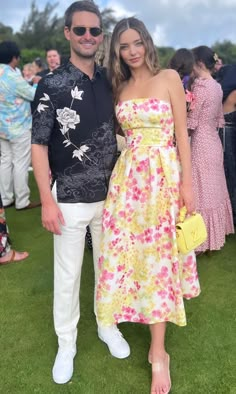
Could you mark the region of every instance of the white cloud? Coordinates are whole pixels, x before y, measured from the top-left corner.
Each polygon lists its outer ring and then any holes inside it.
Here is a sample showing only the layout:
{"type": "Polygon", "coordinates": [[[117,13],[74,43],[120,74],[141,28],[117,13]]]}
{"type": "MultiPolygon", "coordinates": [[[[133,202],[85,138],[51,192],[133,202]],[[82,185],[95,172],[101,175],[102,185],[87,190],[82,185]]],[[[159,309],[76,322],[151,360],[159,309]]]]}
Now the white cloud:
{"type": "MultiPolygon", "coordinates": [[[[155,44],[155,45],[162,46],[169,46],[170,44],[164,27],[157,24],[152,35],[153,40],[155,44]]],[[[164,1],[166,0],[162,0],[164,1]]]]}
{"type": "Polygon", "coordinates": [[[108,1],[107,5],[105,6],[108,8],[112,8],[117,19],[121,19],[123,18],[132,16],[136,14],[136,12],[131,10],[128,11],[125,7],[126,6],[121,5],[120,2],[112,1],[108,1]]]}
{"type": "MultiPolygon", "coordinates": [[[[181,47],[186,47],[190,48],[199,44],[212,45],[217,41],[221,41],[227,39],[236,41],[235,36],[232,38],[235,23],[236,7],[236,0],[183,0],[179,1],[173,0],[131,0],[127,2],[126,0],[119,0],[120,6],[125,7],[128,13],[135,4],[136,14],[146,25],[153,36],[156,44],[160,46],[165,45],[172,46],[176,48],[181,47]]],[[[114,2],[110,1],[109,3],[111,7],[114,2]]]]}

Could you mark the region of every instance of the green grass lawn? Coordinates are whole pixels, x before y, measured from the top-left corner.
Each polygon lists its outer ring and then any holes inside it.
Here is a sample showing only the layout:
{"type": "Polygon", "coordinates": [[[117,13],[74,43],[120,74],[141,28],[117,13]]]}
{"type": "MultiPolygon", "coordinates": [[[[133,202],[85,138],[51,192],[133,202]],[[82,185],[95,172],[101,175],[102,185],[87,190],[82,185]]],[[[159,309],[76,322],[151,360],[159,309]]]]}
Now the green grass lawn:
{"type": "MultiPolygon", "coordinates": [[[[40,209],[18,212],[13,208],[9,208],[6,213],[14,248],[30,251],[30,257],[22,263],[0,267],[0,394],[31,394],[35,393],[46,394],[62,393],[93,394],[149,394],[151,371],[147,359],[150,338],[148,327],[127,323],[120,325],[121,330],[131,346],[131,356],[125,360],[119,360],[110,356],[106,346],[97,337],[95,319],[93,313],[93,279],[92,258],[90,250],[85,250],[81,292],[81,318],[78,328],[78,342],[73,379],[67,385],[57,385],[52,382],[51,371],[57,349],[57,341],[54,333],[52,317],[52,303],[53,263],[52,236],[41,227],[40,209]]],[[[198,265],[202,292],[199,297],[186,303],[188,325],[182,329],[169,323],[167,331],[167,349],[171,356],[172,394],[236,394],[236,237],[231,235],[222,251],[214,252],[211,257],[201,256],[198,261],[198,265]]],[[[32,201],[38,198],[34,180],[31,173],[32,201]]]]}

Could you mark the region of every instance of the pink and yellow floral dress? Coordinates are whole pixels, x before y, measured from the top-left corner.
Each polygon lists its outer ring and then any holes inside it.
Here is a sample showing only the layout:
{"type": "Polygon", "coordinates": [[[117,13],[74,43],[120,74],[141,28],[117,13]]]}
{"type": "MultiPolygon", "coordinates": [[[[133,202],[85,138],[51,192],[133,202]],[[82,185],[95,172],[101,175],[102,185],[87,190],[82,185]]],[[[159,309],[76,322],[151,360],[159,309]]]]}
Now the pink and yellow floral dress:
{"type": "Polygon", "coordinates": [[[103,325],[110,325],[126,321],[149,324],[160,322],[169,321],[181,326],[186,325],[186,320],[183,297],[189,299],[198,295],[200,291],[194,251],[185,256],[179,254],[177,250],[175,225],[178,217],[179,200],[180,164],[174,141],[174,129],[173,118],[170,103],[154,98],[140,98],[120,102],[116,108],[117,118],[125,134],[127,148],[123,150],[113,171],[103,215],[103,233],[99,263],[99,278],[97,288],[97,315],[99,323],[103,325]]]}

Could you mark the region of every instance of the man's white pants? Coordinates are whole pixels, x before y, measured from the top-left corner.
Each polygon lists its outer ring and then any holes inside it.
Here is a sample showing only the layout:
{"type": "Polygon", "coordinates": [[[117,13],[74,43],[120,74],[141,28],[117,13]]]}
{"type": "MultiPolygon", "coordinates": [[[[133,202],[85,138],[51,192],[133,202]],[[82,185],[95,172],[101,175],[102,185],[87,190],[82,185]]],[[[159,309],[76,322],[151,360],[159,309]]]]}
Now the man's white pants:
{"type": "Polygon", "coordinates": [[[17,209],[25,208],[30,202],[30,190],[28,184],[28,170],[31,160],[31,131],[26,131],[23,135],[10,141],[8,140],[0,139],[1,162],[0,167],[0,189],[2,200],[4,206],[11,204],[15,199],[15,205],[17,209]]]}
{"type": "MultiPolygon", "coordinates": [[[[58,340],[59,347],[75,349],[77,336],[77,326],[80,316],[80,305],[79,300],[81,271],[83,259],[85,242],[86,226],[89,225],[92,237],[93,247],[93,254],[95,278],[95,287],[97,282],[98,262],[100,247],[102,224],[102,214],[104,201],[93,203],[57,203],[62,212],[66,225],[61,227],[62,235],[54,235],[54,325],[58,340]]],[[[55,191],[56,187],[53,187],[53,194],[55,199],[55,191]]]]}

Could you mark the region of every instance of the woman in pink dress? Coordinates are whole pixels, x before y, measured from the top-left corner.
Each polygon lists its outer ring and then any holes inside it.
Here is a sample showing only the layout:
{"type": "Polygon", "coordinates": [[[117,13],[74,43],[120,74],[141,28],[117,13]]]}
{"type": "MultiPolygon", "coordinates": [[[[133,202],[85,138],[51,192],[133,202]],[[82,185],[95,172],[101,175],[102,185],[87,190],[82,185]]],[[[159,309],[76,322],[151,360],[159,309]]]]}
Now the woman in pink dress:
{"type": "Polygon", "coordinates": [[[191,137],[193,184],[195,194],[197,211],[201,213],[207,226],[208,234],[208,238],[195,252],[204,252],[208,250],[219,250],[224,244],[226,235],[234,232],[232,214],[232,210],[227,188],[223,162],[223,151],[217,128],[223,125],[224,121],[222,103],[222,90],[220,84],[215,81],[211,75],[218,57],[208,46],[200,46],[193,49],[195,61],[194,71],[197,77],[193,83],[192,90],[195,97],[195,106],[188,114],[187,122],[191,137]]]}

